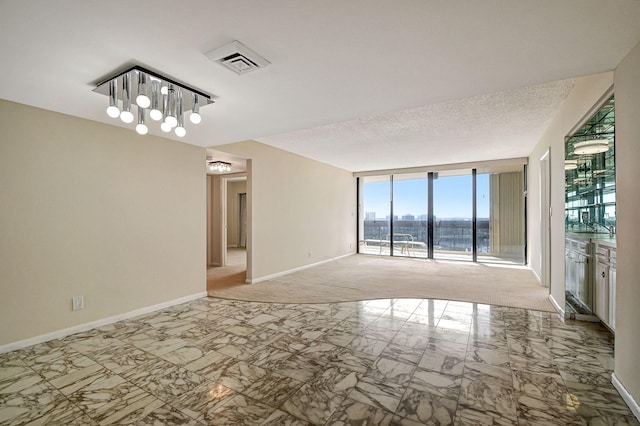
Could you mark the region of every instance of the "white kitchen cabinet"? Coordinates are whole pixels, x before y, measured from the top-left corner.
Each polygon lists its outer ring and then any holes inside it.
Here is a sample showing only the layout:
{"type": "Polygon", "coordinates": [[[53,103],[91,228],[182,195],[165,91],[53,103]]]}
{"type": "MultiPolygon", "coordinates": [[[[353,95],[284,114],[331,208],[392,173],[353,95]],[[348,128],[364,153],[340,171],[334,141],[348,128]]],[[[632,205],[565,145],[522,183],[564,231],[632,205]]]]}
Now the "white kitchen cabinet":
{"type": "Polygon", "coordinates": [[[612,247],[599,244],[596,243],[595,253],[596,255],[596,261],[594,278],[595,296],[595,313],[610,329],[615,330],[615,322],[616,274],[616,249],[612,247]]]}
{"type": "Polygon", "coordinates": [[[595,287],[595,314],[603,321],[608,323],[609,315],[609,265],[601,261],[596,262],[596,267],[594,283],[595,287]]]}
{"type": "Polygon", "coordinates": [[[616,323],[615,319],[616,307],[616,268],[616,250],[611,248],[610,259],[609,282],[609,310],[608,314],[609,321],[608,326],[613,330],[615,330],[616,323]]]}

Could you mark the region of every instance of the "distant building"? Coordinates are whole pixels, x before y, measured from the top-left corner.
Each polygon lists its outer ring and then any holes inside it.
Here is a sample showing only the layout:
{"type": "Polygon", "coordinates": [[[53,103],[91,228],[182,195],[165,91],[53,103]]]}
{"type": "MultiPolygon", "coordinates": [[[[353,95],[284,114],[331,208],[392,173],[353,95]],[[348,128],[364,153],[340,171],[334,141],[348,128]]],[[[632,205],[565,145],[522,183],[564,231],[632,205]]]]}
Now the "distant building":
{"type": "Polygon", "coordinates": [[[368,221],[372,221],[376,220],[376,212],[365,212],[365,220],[368,221]]]}
{"type": "Polygon", "coordinates": [[[423,221],[429,220],[428,219],[428,215],[426,214],[422,214],[418,216],[418,220],[423,221]]]}
{"type": "Polygon", "coordinates": [[[403,221],[413,221],[415,220],[415,216],[410,214],[405,214],[407,215],[403,215],[402,218],[403,221]]]}

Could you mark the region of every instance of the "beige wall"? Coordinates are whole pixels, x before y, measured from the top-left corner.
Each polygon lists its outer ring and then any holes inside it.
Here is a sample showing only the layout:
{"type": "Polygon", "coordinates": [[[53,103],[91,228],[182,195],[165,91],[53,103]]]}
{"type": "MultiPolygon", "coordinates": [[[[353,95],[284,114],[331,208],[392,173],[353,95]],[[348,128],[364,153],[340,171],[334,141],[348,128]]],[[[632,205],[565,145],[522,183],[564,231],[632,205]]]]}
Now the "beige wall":
{"type": "Polygon", "coordinates": [[[541,233],[540,190],[540,159],[550,147],[551,201],[552,214],[551,221],[551,295],[563,310],[565,303],[564,220],[565,182],[564,159],[564,138],[601,98],[613,84],[613,72],[578,78],[573,88],[549,124],[541,139],[529,157],[527,183],[528,195],[527,222],[528,248],[530,267],[541,278],[542,270],[540,256],[541,250],[540,237],[541,233]]]}
{"type": "Polygon", "coordinates": [[[227,188],[227,247],[235,247],[239,246],[239,229],[238,225],[239,211],[239,194],[247,192],[247,188],[246,181],[233,181],[228,183],[227,188]]]}
{"type": "Polygon", "coordinates": [[[139,136],[131,129],[124,129],[0,100],[0,235],[0,345],[12,343],[206,291],[205,238],[205,175],[203,165],[205,154],[203,149],[152,136],[139,136]],[[85,310],[71,311],[71,297],[85,296],[85,310]]]}
{"type": "Polygon", "coordinates": [[[615,71],[616,154],[617,225],[618,223],[617,245],[616,343],[615,348],[615,375],[637,403],[640,403],[640,265],[638,258],[640,252],[640,224],[638,220],[640,209],[640,198],[638,188],[640,176],[640,43],[630,53],[615,71]]]}
{"type": "Polygon", "coordinates": [[[248,227],[252,236],[248,242],[248,261],[247,278],[254,281],[264,277],[355,252],[356,232],[356,183],[352,173],[253,141],[246,141],[222,146],[216,146],[216,150],[223,151],[249,159],[247,188],[248,198],[248,227]]]}

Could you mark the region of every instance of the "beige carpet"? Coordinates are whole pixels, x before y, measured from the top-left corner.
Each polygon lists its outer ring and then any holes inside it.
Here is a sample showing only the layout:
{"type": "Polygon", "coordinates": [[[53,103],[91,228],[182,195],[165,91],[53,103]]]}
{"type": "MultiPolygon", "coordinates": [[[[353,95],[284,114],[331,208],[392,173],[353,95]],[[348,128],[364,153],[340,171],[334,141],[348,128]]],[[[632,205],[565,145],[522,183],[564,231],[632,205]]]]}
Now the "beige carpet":
{"type": "Polygon", "coordinates": [[[246,283],[246,249],[242,248],[228,248],[227,253],[226,266],[222,267],[209,267],[207,271],[207,290],[209,291],[246,283]]]}
{"type": "Polygon", "coordinates": [[[548,298],[548,289],[540,286],[531,271],[526,267],[491,264],[476,264],[469,262],[452,262],[432,260],[355,255],[274,279],[254,284],[245,284],[209,289],[209,295],[215,297],[250,301],[292,303],[319,303],[389,298],[427,298],[462,301],[555,312],[548,298]]]}

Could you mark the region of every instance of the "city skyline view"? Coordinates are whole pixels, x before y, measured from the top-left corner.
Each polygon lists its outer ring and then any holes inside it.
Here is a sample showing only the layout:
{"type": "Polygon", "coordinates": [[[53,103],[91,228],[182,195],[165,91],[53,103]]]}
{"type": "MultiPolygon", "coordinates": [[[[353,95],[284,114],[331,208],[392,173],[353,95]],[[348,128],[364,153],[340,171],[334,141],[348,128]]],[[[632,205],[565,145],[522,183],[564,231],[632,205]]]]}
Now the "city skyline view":
{"type": "MultiPolygon", "coordinates": [[[[472,175],[457,176],[445,177],[434,180],[434,217],[441,219],[472,219],[472,175]]],[[[427,214],[427,179],[425,178],[399,179],[394,180],[393,196],[394,202],[394,220],[400,219],[404,216],[413,216],[415,220],[426,220],[427,214]]],[[[363,190],[364,202],[363,211],[365,215],[365,219],[375,212],[375,220],[389,219],[390,213],[390,181],[365,182],[363,190]]],[[[489,174],[478,174],[476,179],[477,187],[477,217],[488,219],[490,215],[489,208],[489,174]]]]}

